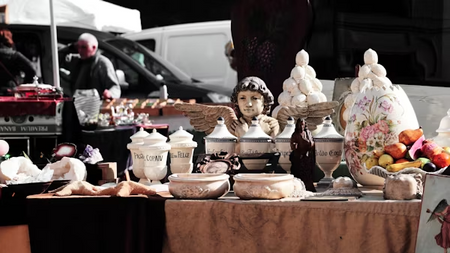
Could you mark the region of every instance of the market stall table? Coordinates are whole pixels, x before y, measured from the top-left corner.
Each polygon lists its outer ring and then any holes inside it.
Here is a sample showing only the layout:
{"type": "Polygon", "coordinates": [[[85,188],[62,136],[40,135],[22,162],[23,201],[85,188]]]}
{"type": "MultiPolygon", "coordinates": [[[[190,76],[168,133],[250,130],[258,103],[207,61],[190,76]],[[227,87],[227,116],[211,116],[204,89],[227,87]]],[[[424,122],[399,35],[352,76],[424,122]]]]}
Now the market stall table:
{"type": "MultiPolygon", "coordinates": [[[[379,190],[363,190],[366,194],[361,200],[341,201],[298,201],[298,199],[287,199],[276,201],[253,200],[249,201],[239,200],[231,193],[219,200],[178,200],[156,196],[106,197],[71,196],[67,197],[56,197],[46,194],[29,196],[27,200],[27,218],[28,228],[24,225],[0,227],[0,233],[15,231],[15,245],[30,245],[32,253],[47,252],[191,252],[365,252],[414,252],[420,212],[420,200],[406,201],[383,201],[379,190]],[[25,235],[29,229],[29,238],[25,235]]],[[[25,246],[20,252],[29,252],[25,246]]]]}
{"type": "Polygon", "coordinates": [[[226,198],[220,201],[210,200],[167,200],[165,205],[166,225],[166,235],[163,253],[188,252],[192,253],[199,252],[287,252],[353,252],[378,253],[382,252],[401,253],[414,252],[420,212],[420,200],[408,201],[383,201],[380,191],[368,191],[366,196],[359,200],[345,201],[291,201],[287,199],[280,201],[260,201],[256,200],[246,201],[239,200],[235,197],[226,198]]]}

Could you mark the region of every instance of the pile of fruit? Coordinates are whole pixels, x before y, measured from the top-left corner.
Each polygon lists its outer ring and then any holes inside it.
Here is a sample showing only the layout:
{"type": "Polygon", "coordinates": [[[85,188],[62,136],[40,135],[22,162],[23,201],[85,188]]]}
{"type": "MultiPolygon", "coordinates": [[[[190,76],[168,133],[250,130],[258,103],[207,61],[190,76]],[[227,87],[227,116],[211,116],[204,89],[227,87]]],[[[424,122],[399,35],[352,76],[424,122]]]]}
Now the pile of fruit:
{"type": "Polygon", "coordinates": [[[431,140],[424,137],[422,128],[416,129],[408,129],[401,132],[398,137],[399,142],[384,147],[384,151],[375,150],[372,157],[367,156],[363,157],[363,161],[368,169],[372,168],[374,166],[380,166],[384,168],[389,172],[398,172],[406,168],[420,168],[427,172],[433,172],[440,169],[448,167],[450,164],[450,147],[441,147],[431,140]]]}

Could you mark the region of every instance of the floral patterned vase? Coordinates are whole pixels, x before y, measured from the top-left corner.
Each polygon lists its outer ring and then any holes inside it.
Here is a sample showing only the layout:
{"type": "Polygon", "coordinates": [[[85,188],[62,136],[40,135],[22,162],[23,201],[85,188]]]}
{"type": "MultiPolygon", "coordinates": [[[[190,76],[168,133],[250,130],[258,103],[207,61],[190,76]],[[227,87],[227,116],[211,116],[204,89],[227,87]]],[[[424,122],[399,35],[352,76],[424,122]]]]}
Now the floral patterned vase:
{"type": "Polygon", "coordinates": [[[346,127],[345,132],[345,142],[344,147],[346,163],[351,174],[356,181],[362,185],[367,186],[382,186],[385,179],[368,173],[363,162],[379,151],[384,151],[385,146],[398,142],[398,134],[405,129],[415,129],[419,127],[418,121],[413,108],[406,94],[400,86],[394,85],[386,89],[369,89],[358,94],[352,107],[346,127]]]}

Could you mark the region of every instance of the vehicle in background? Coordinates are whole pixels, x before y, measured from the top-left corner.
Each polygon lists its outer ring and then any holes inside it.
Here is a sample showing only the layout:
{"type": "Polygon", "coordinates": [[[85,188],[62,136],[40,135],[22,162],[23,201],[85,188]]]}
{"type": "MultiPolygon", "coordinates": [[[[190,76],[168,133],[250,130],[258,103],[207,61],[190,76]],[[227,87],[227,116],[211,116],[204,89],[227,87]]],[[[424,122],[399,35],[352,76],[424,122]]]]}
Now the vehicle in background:
{"type": "MultiPolygon", "coordinates": [[[[118,38],[112,34],[83,28],[67,27],[58,27],[57,33],[59,46],[62,47],[76,41],[80,34],[87,32],[91,33],[97,37],[99,43],[98,47],[100,52],[110,59],[116,69],[116,73],[123,73],[122,78],[119,78],[122,90],[122,97],[131,98],[159,97],[159,88],[163,81],[166,85],[170,98],[193,99],[200,103],[222,102],[229,101],[229,96],[231,91],[212,89],[206,85],[200,85],[187,75],[163,59],[152,56],[151,52],[135,42],[122,38],[118,38]],[[140,59],[144,59],[145,67],[139,61],[123,52],[123,48],[117,47],[113,43],[126,44],[131,49],[135,50],[140,59]],[[119,42],[108,43],[108,39],[115,42],[116,38],[119,42]]],[[[50,39],[51,39],[49,26],[25,25],[4,25],[13,33],[16,49],[21,52],[31,60],[36,67],[38,76],[43,83],[53,84],[52,63],[51,58],[50,39]]],[[[68,83],[64,79],[64,72],[61,75],[61,86],[64,90],[68,83]]]]}
{"type": "Polygon", "coordinates": [[[203,22],[168,26],[155,28],[145,29],[140,32],[122,34],[123,38],[124,37],[138,42],[173,64],[194,78],[199,80],[207,84],[232,88],[237,84],[237,72],[231,68],[225,53],[225,45],[232,40],[231,31],[231,21],[223,21],[203,22]]]}

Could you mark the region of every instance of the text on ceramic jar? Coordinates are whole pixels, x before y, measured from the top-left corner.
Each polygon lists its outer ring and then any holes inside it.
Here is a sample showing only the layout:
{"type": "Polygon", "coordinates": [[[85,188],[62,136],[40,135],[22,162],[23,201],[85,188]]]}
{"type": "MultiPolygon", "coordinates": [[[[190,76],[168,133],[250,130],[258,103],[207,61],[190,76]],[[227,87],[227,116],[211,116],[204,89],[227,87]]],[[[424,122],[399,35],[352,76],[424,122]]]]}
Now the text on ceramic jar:
{"type": "Polygon", "coordinates": [[[145,158],[146,161],[153,162],[158,162],[163,161],[164,157],[163,155],[146,155],[145,158]]]}
{"type": "Polygon", "coordinates": [[[318,156],[341,156],[342,154],[342,150],[331,150],[327,152],[327,151],[322,150],[318,150],[317,153],[318,156]]]}
{"type": "Polygon", "coordinates": [[[171,151],[170,156],[172,158],[190,158],[190,153],[188,152],[185,153],[185,152],[178,151],[177,153],[172,153],[171,151]]]}

